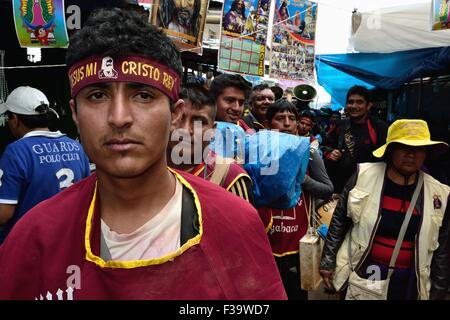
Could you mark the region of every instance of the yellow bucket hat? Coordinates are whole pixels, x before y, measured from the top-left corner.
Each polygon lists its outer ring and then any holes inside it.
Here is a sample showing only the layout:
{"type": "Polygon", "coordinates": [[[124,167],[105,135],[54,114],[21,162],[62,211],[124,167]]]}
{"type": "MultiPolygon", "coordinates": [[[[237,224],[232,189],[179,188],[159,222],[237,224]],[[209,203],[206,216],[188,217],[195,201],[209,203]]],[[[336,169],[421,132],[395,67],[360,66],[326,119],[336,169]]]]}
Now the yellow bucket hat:
{"type": "Polygon", "coordinates": [[[432,141],[430,138],[430,134],[427,123],[426,121],[417,119],[405,119],[401,120],[398,120],[391,124],[388,130],[387,139],[385,144],[373,152],[373,155],[376,157],[381,158],[384,154],[388,145],[392,143],[398,143],[411,146],[428,146],[439,145],[443,146],[447,148],[448,144],[444,142],[440,141],[432,141]]]}

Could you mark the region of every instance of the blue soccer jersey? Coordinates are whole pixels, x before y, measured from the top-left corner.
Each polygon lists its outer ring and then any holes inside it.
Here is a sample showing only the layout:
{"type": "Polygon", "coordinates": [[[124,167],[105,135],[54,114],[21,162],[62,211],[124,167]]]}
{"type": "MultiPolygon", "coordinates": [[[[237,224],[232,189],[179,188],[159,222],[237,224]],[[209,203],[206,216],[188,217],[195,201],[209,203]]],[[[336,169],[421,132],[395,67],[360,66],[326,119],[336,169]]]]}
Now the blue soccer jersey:
{"type": "Polygon", "coordinates": [[[32,131],[22,138],[7,146],[0,160],[0,204],[12,204],[17,206],[14,215],[5,225],[0,226],[0,245],[16,222],[30,209],[40,202],[51,197],[63,189],[86,177],[90,174],[89,161],[81,145],[77,142],[58,132],[42,131],[32,131]]]}

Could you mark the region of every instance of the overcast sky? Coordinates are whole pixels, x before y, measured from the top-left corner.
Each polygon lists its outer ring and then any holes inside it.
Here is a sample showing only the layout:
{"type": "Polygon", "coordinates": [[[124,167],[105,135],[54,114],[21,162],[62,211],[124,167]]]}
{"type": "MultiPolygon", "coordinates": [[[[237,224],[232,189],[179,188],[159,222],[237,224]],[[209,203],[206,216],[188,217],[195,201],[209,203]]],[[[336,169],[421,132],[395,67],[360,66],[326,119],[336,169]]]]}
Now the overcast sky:
{"type": "Polygon", "coordinates": [[[432,0],[312,0],[319,4],[316,37],[316,54],[322,54],[343,53],[347,52],[348,43],[348,39],[350,35],[352,9],[356,8],[361,12],[387,7],[397,6],[414,3],[429,3],[431,4],[432,0]]]}

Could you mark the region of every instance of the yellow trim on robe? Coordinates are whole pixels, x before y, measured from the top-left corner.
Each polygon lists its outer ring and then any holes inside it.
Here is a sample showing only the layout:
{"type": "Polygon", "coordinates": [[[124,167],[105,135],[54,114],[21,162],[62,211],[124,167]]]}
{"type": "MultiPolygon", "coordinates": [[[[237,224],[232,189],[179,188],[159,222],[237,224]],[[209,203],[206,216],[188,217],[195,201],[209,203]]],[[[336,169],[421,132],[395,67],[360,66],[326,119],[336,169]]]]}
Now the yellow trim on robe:
{"type": "MultiPolygon", "coordinates": [[[[247,186],[243,181],[244,187],[243,186],[244,191],[244,195],[246,200],[248,201],[250,200],[249,197],[247,187],[247,186]]],[[[253,191],[251,190],[250,190],[251,192],[253,191]]]]}
{"type": "Polygon", "coordinates": [[[235,189],[236,189],[238,194],[237,194],[241,199],[243,196],[243,192],[242,190],[240,181],[237,181],[235,184],[235,189]]]}
{"type": "Polygon", "coordinates": [[[231,190],[231,188],[236,182],[238,180],[242,177],[244,176],[245,177],[249,177],[247,178],[252,179],[246,174],[242,173],[238,175],[226,188],[226,189],[228,192],[230,188],[231,190]]]}
{"type": "Polygon", "coordinates": [[[253,123],[258,125],[262,127],[262,129],[263,129],[267,128],[261,123],[257,121],[254,121],[253,123]]]}
{"type": "Polygon", "coordinates": [[[192,172],[193,175],[198,176],[205,170],[205,166],[203,163],[203,166],[195,172],[192,172]]]}
{"type": "Polygon", "coordinates": [[[199,219],[199,234],[193,238],[190,239],[176,251],[162,257],[145,260],[121,261],[105,261],[100,257],[93,254],[90,243],[90,238],[92,226],[92,220],[95,206],[97,191],[97,180],[95,185],[94,194],[90,205],[86,222],[85,239],[86,259],[91,262],[92,262],[101,267],[130,269],[140,267],[162,264],[171,260],[179,256],[193,246],[199,243],[203,234],[202,214],[199,200],[195,191],[189,183],[180,175],[175,171],[170,168],[168,168],[182,184],[190,190],[193,196],[199,219]]]}
{"type": "Polygon", "coordinates": [[[271,215],[270,221],[268,225],[266,226],[265,230],[266,234],[269,232],[273,225],[273,216],[271,215]]]}
{"type": "Polygon", "coordinates": [[[284,254],[278,254],[274,253],[272,254],[276,257],[283,257],[287,255],[298,254],[299,252],[299,250],[295,251],[293,251],[282,253],[284,254]]]}

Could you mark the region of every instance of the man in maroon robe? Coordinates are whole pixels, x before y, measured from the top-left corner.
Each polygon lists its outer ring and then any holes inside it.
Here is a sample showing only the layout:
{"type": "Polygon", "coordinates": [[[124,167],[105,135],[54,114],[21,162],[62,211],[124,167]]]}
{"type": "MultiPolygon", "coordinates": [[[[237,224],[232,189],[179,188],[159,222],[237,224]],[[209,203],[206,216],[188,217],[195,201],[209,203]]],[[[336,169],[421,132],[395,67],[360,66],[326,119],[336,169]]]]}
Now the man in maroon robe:
{"type": "Polygon", "coordinates": [[[168,38],[136,13],[115,8],[99,10],[71,40],[67,55],[72,98],[70,104],[86,153],[96,165],[96,173],[35,207],[17,224],[0,248],[0,299],[272,299],[285,299],[286,295],[262,224],[251,205],[219,187],[192,175],[167,169],[166,150],[171,126],[182,114],[183,103],[177,98],[182,69],[180,55],[168,38]],[[99,77],[101,62],[105,56],[111,57],[113,67],[118,73],[116,78],[99,77]]]}
{"type": "Polygon", "coordinates": [[[213,97],[206,88],[198,84],[186,84],[181,89],[179,96],[184,102],[183,114],[180,120],[172,126],[171,142],[169,141],[167,156],[170,167],[187,172],[216,184],[231,192],[237,196],[253,204],[252,180],[248,174],[234,159],[221,157],[209,149],[209,145],[215,133],[214,122],[216,111],[216,105],[213,97]]]}

